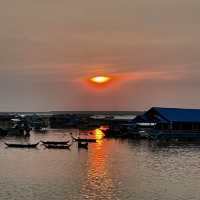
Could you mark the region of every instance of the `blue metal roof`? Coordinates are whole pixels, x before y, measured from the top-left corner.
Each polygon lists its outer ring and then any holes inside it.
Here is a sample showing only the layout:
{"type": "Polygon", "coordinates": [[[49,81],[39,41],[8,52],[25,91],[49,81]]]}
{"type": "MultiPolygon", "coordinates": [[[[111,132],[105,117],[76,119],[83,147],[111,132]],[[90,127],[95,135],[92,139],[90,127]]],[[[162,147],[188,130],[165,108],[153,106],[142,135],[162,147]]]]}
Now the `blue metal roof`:
{"type": "Polygon", "coordinates": [[[148,112],[152,111],[151,110],[150,108],[150,110],[146,112],[142,115],[138,115],[135,119],[132,120],[132,122],[137,123],[159,123],[157,122],[161,123],[160,122],[164,123],[168,123],[168,120],[164,118],[158,114],[154,115],[156,114],[154,114],[153,118],[150,119],[148,116],[148,112]]]}
{"type": "Polygon", "coordinates": [[[173,108],[166,108],[158,107],[154,107],[149,110],[154,109],[159,115],[165,118],[166,120],[174,122],[200,122],[200,109],[191,109],[173,108]]]}

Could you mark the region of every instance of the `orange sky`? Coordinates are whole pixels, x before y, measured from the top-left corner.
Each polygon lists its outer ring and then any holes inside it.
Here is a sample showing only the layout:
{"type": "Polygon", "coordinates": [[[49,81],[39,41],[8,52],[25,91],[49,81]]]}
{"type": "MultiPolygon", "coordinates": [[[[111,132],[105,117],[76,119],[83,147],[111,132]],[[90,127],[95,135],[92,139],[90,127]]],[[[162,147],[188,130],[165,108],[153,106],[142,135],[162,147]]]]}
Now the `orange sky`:
{"type": "Polygon", "coordinates": [[[200,107],[200,101],[199,86],[200,82],[199,53],[200,48],[199,37],[200,29],[198,25],[200,16],[199,8],[200,2],[195,0],[171,0],[165,1],[149,0],[132,1],[128,0],[74,1],[69,0],[58,2],[52,0],[46,1],[17,0],[15,1],[3,1],[0,10],[0,24],[1,28],[0,39],[0,88],[1,94],[0,111],[37,111],[60,110],[143,110],[153,106],[192,107],[200,107]],[[86,82],[89,77],[103,75],[112,77],[110,83],[99,86],[86,82]]]}

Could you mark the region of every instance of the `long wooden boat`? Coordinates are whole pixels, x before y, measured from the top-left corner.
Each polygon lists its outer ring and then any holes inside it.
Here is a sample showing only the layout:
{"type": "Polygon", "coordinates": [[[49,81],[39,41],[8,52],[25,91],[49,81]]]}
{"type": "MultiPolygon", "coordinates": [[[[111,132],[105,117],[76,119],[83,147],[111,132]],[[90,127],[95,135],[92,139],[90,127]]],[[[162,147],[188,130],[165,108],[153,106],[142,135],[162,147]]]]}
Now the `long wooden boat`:
{"type": "Polygon", "coordinates": [[[9,143],[5,142],[5,145],[9,146],[7,147],[18,148],[36,148],[39,143],[30,144],[26,144],[14,143],[9,143]]]}
{"type": "Polygon", "coordinates": [[[95,143],[98,141],[96,139],[90,138],[77,138],[73,136],[71,136],[74,141],[81,142],[86,142],[95,143]]]}
{"type": "Polygon", "coordinates": [[[66,141],[40,141],[45,145],[68,145],[70,140],[66,141]]]}
{"type": "Polygon", "coordinates": [[[85,142],[96,143],[96,139],[86,138],[76,138],[75,141],[80,142],[85,142]]]}
{"type": "Polygon", "coordinates": [[[73,141],[82,142],[86,142],[95,143],[98,141],[96,139],[92,138],[84,138],[74,137],[71,132],[70,135],[73,140],[73,141]]]}
{"type": "Polygon", "coordinates": [[[69,149],[71,145],[71,144],[64,145],[60,144],[44,144],[45,147],[49,149],[69,149]]]}

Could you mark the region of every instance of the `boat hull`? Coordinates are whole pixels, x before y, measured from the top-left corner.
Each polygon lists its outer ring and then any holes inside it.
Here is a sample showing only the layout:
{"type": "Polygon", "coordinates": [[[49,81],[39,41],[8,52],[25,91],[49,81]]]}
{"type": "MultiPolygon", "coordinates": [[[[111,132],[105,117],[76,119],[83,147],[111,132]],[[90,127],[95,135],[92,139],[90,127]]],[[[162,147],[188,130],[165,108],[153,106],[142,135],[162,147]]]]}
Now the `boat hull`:
{"type": "Polygon", "coordinates": [[[38,144],[39,143],[33,144],[18,144],[6,143],[4,144],[8,147],[15,148],[36,148],[38,144]]]}
{"type": "Polygon", "coordinates": [[[43,144],[48,145],[68,145],[69,143],[69,141],[41,141],[43,144]]]}
{"type": "Polygon", "coordinates": [[[88,139],[84,138],[86,139],[82,138],[79,138],[75,139],[75,141],[80,142],[85,142],[96,143],[98,141],[95,139],[88,139]]]}
{"type": "Polygon", "coordinates": [[[49,149],[69,149],[71,145],[57,145],[49,144],[45,144],[44,146],[49,149]]]}

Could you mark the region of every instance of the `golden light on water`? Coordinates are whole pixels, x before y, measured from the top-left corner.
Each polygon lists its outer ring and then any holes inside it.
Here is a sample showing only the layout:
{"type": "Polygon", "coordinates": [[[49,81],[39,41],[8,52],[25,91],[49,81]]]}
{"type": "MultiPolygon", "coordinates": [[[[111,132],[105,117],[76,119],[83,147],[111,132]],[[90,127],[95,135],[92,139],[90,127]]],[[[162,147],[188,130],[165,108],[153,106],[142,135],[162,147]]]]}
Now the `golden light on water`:
{"type": "Polygon", "coordinates": [[[104,135],[105,136],[102,130],[98,129],[95,129],[94,132],[96,140],[100,140],[103,139],[104,135]]]}
{"type": "Polygon", "coordinates": [[[111,77],[107,76],[98,76],[90,78],[90,81],[97,84],[103,84],[109,82],[111,79],[111,77]]]}

